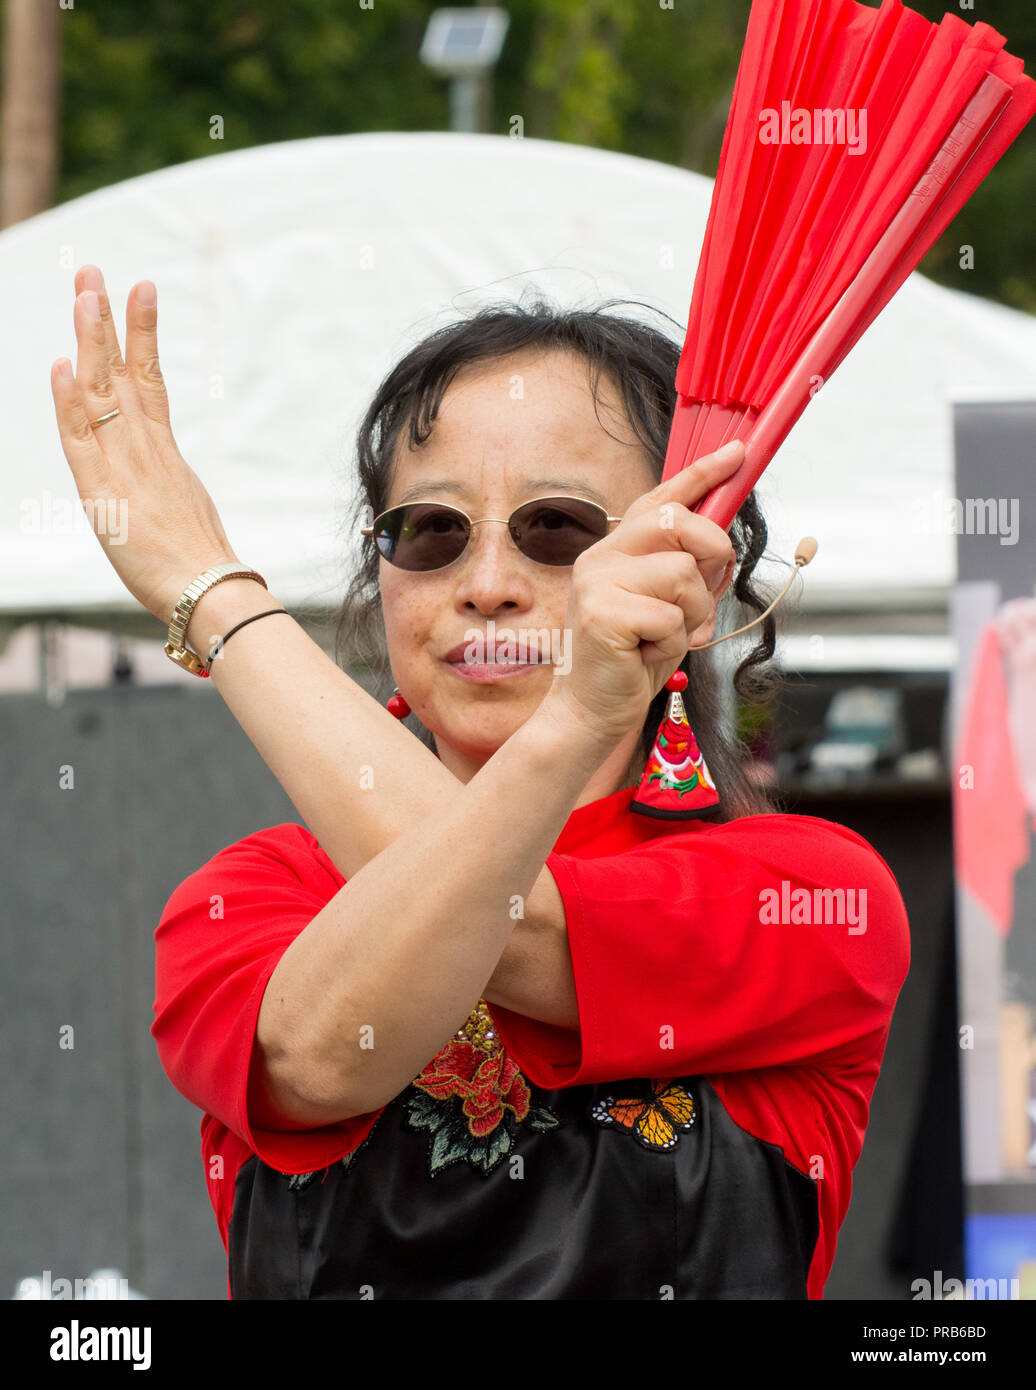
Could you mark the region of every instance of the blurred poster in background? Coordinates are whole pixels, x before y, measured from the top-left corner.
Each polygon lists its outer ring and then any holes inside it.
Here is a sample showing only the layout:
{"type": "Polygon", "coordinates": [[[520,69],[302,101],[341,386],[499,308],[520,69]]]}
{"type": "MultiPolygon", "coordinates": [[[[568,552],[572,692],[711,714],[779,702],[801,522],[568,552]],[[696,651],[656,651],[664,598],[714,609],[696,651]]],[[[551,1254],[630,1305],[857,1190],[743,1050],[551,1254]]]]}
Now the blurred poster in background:
{"type": "Polygon", "coordinates": [[[966,1285],[982,1280],[983,1290],[970,1296],[1036,1299],[1036,403],[959,405],[955,409],[956,497],[946,499],[945,522],[957,535],[958,579],[951,601],[951,622],[959,653],[951,690],[951,717],[958,960],[959,1045],[961,1053],[966,1285]]]}

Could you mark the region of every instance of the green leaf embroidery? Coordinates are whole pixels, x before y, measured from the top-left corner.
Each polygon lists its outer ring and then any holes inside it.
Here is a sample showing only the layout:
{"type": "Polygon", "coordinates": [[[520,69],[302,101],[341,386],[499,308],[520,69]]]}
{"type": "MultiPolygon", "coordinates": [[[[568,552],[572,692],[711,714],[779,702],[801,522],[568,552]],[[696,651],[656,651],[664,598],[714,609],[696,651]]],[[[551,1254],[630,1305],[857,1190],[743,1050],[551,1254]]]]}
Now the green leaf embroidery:
{"type": "Polygon", "coordinates": [[[548,1131],[558,1126],[560,1120],[547,1107],[531,1106],[526,1121],[533,1130],[540,1132],[548,1131]]]}

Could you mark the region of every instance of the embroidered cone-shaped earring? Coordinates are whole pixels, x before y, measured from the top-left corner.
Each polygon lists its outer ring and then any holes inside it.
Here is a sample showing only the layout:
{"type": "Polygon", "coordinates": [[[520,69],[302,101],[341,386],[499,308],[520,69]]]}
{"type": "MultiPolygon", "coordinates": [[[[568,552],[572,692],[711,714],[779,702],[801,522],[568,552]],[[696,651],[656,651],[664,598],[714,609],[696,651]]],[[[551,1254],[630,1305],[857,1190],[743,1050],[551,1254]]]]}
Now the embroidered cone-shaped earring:
{"type": "Polygon", "coordinates": [[[630,806],[631,811],[655,818],[677,820],[691,819],[714,813],[720,804],[720,798],[688,721],[681,693],[689,683],[686,673],[678,670],[665,684],[670,693],[665,714],[639,785],[630,806]]]}

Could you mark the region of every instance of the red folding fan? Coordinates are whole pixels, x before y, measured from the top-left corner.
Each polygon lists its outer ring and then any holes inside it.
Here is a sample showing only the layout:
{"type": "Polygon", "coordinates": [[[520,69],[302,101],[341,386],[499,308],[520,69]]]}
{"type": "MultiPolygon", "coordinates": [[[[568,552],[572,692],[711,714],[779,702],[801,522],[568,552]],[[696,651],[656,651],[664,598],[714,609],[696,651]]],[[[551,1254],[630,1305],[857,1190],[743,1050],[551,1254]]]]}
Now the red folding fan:
{"type": "MultiPolygon", "coordinates": [[[[893,0],[876,9],[852,0],[753,0],[694,287],[686,339],[676,373],[677,398],[663,475],[665,479],[735,437],[746,444],[742,466],[696,505],[695,510],[726,529],[800,415],[1036,111],[1036,87],[995,29],[947,14],[938,26],[893,0]]],[[[671,683],[667,711],[630,810],[674,821],[715,814],[720,799],[686,717],[678,674],[671,683]]],[[[815,550],[811,539],[795,560],[815,550]]]]}
{"type": "Polygon", "coordinates": [[[799,416],[1036,111],[1036,84],[1004,49],[1006,40],[986,23],[971,25],[948,13],[938,26],[893,0],[876,9],[852,0],[754,0],[727,124],[676,382],[678,395],[663,477],[668,477],[734,437],[744,440],[747,455],[740,469],[694,508],[726,529],[799,416]]]}

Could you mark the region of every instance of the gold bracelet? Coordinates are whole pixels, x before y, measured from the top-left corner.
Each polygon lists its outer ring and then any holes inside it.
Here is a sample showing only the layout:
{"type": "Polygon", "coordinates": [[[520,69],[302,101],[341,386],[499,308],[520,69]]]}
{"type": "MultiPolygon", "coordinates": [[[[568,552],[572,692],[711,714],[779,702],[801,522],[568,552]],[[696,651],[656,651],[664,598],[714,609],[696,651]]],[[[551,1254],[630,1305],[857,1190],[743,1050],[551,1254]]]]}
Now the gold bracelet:
{"type": "Polygon", "coordinates": [[[188,585],[175,606],[164,651],[180,667],[206,679],[210,674],[205,661],[184,645],[185,632],[195,606],[202,595],[217,584],[227,579],[248,578],[258,581],[264,588],[268,588],[264,579],[255,571],[244,568],[237,562],[225,562],[206,570],[188,585]]]}

